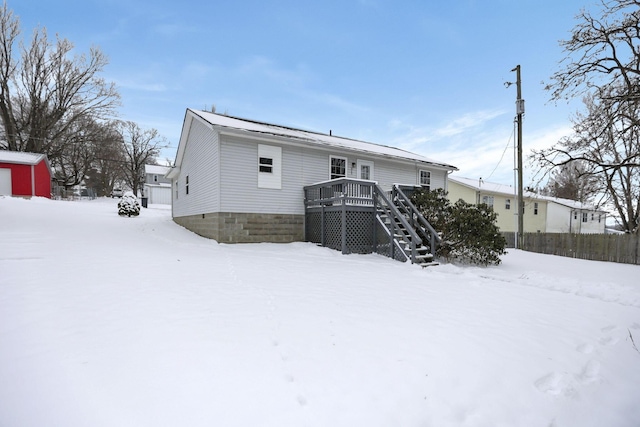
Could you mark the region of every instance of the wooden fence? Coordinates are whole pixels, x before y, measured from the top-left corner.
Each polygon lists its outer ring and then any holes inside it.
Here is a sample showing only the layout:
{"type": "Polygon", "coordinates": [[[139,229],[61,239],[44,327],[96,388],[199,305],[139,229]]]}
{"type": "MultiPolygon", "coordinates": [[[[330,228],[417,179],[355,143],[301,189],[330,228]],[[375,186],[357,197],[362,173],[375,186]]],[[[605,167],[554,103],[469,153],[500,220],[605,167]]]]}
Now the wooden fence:
{"type": "MultiPolygon", "coordinates": [[[[640,236],[636,234],[581,234],[559,233],[524,233],[523,249],[528,251],[590,260],[607,261],[640,265],[640,236]]],[[[504,233],[509,247],[514,247],[514,233],[504,233]]]]}

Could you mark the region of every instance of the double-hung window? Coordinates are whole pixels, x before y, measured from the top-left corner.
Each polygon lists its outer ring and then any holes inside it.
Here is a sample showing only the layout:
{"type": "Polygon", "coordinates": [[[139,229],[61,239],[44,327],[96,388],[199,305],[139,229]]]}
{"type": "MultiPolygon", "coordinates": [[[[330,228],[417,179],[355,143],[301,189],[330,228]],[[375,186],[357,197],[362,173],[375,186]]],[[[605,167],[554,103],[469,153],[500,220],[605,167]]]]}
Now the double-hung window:
{"type": "Polygon", "coordinates": [[[342,178],[346,177],[346,167],[347,159],[342,157],[330,156],[330,179],[342,178]]]}
{"type": "Polygon", "coordinates": [[[486,195],[482,197],[482,203],[487,205],[491,207],[493,207],[494,203],[494,197],[492,196],[486,196],[486,195]]]}
{"type": "Polygon", "coordinates": [[[511,201],[510,199],[506,199],[505,202],[505,210],[510,210],[511,206],[511,201]]]}
{"type": "Polygon", "coordinates": [[[431,171],[421,170],[419,172],[419,184],[427,190],[429,191],[430,190],[431,178],[431,171]]]}

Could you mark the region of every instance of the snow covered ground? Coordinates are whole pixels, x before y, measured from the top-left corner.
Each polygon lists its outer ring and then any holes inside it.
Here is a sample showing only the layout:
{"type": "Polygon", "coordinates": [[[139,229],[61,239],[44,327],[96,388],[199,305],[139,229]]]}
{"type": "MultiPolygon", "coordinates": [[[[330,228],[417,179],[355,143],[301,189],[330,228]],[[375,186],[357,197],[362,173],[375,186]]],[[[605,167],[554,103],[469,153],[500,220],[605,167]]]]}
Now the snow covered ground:
{"type": "Polygon", "coordinates": [[[348,255],[304,243],[223,245],[197,236],[171,222],[170,210],[153,205],[136,218],[118,218],[115,200],[72,202],[4,198],[0,198],[0,426],[533,426],[640,426],[640,351],[640,329],[640,266],[575,260],[511,250],[499,267],[481,268],[446,265],[425,269],[373,255],[348,255]]]}

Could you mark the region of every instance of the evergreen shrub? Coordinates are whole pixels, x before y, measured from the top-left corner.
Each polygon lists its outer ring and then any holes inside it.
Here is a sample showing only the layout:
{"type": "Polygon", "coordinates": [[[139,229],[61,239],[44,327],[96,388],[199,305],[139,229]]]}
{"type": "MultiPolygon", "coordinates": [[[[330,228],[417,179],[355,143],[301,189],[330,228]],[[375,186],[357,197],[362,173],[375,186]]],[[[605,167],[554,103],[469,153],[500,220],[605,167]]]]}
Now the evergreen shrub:
{"type": "Polygon", "coordinates": [[[447,193],[441,189],[431,191],[427,190],[418,190],[412,196],[412,201],[425,218],[441,236],[442,240],[436,251],[436,256],[449,260],[453,260],[465,263],[483,265],[498,265],[501,261],[500,256],[506,253],[506,241],[496,224],[497,216],[492,207],[485,204],[473,205],[460,199],[452,205],[447,197],[447,193]]]}
{"type": "Polygon", "coordinates": [[[121,216],[125,216],[129,217],[134,216],[138,216],[140,212],[140,205],[137,199],[130,190],[124,193],[122,197],[118,203],[118,214],[121,216]]]}

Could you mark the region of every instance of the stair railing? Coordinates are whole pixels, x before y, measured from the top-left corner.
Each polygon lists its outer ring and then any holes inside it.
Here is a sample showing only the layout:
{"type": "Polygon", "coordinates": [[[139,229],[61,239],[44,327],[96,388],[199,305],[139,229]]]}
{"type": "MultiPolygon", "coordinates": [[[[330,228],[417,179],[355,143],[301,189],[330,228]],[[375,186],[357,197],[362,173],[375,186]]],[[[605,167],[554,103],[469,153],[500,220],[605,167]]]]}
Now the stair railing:
{"type": "Polygon", "coordinates": [[[429,240],[430,253],[435,256],[437,246],[441,241],[440,237],[431,225],[411,201],[411,200],[401,189],[398,185],[394,185],[392,191],[393,199],[397,201],[407,213],[411,219],[412,226],[415,227],[415,221],[417,221],[426,233],[429,240]]]}
{"type": "MultiPolygon", "coordinates": [[[[384,192],[376,183],[374,193],[374,202],[376,210],[382,210],[388,217],[391,223],[390,238],[391,258],[394,258],[394,251],[397,243],[396,236],[400,234],[397,223],[400,222],[408,235],[411,252],[411,263],[418,263],[417,255],[418,257],[417,247],[422,244],[422,239],[419,237],[414,228],[407,220],[404,215],[400,212],[393,202],[386,196],[384,192]]],[[[378,211],[377,214],[379,220],[380,220],[378,211]]]]}

